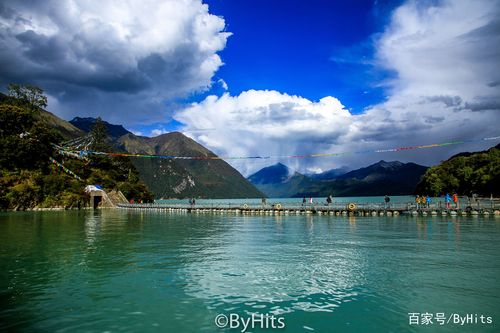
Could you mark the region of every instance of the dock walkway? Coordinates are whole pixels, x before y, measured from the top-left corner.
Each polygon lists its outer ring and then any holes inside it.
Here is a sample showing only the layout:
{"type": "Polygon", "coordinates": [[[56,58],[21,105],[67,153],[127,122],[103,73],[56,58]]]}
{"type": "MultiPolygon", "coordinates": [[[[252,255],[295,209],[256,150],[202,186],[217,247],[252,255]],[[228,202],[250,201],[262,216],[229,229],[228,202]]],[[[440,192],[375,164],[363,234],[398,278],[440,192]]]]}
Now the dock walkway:
{"type": "Polygon", "coordinates": [[[415,204],[411,203],[398,203],[386,205],[383,203],[335,203],[328,205],[324,204],[306,205],[295,205],[275,204],[271,205],[251,204],[198,204],[194,205],[184,204],[159,204],[155,203],[143,204],[118,204],[117,207],[122,209],[159,211],[175,213],[187,213],[202,214],[207,213],[224,214],[247,215],[306,215],[310,214],[317,215],[350,216],[396,216],[403,215],[426,216],[496,216],[500,217],[500,203],[491,201],[493,202],[480,202],[472,204],[462,208],[453,207],[449,209],[440,204],[433,204],[428,207],[417,208],[415,204]]]}

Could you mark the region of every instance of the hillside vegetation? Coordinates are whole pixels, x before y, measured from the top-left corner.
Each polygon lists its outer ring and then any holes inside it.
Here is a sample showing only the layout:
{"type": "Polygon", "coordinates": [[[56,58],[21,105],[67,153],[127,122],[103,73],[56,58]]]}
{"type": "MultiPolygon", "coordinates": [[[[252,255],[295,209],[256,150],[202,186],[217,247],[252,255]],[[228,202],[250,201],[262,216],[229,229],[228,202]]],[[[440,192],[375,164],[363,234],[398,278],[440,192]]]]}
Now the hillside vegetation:
{"type": "MultiPolygon", "coordinates": [[[[137,171],[128,158],[111,159],[103,157],[92,157],[87,160],[64,157],[58,154],[53,145],[75,137],[83,133],[72,125],[43,110],[47,104],[47,100],[40,88],[31,86],[10,85],[8,95],[0,98],[0,208],[20,210],[38,207],[81,207],[88,204],[88,197],[83,190],[86,184],[99,184],[107,190],[116,189],[121,190],[127,198],[147,201],[152,200],[152,195],[140,180],[137,171]],[[53,163],[52,158],[74,172],[81,179],[77,178],[53,163]]],[[[97,139],[93,144],[100,145],[104,144],[97,139]]]]}
{"type": "Polygon", "coordinates": [[[436,166],[429,168],[418,185],[416,191],[418,193],[433,195],[441,195],[447,192],[451,193],[456,192],[463,195],[477,194],[483,196],[500,195],[500,146],[498,145],[488,150],[474,153],[464,153],[456,155],[436,166]]]}

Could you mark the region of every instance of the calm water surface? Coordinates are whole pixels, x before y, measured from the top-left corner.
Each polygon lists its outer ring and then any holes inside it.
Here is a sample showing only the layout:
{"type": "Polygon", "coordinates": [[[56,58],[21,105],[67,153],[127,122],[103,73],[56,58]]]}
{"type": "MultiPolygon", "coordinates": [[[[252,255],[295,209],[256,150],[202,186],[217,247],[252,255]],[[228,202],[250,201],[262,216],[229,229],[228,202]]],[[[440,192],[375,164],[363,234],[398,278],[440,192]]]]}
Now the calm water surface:
{"type": "MultiPolygon", "coordinates": [[[[214,325],[215,315],[235,313],[245,316],[255,313],[284,317],[287,332],[500,332],[500,218],[382,217],[286,216],[241,216],[176,214],[105,210],[96,212],[54,212],[0,213],[0,330],[30,332],[225,332],[214,325]],[[489,325],[474,324],[462,327],[452,324],[424,326],[409,325],[408,313],[443,312],[448,316],[453,313],[491,316],[494,322],[489,325]]],[[[255,329],[251,332],[275,331],[255,329]]]]}

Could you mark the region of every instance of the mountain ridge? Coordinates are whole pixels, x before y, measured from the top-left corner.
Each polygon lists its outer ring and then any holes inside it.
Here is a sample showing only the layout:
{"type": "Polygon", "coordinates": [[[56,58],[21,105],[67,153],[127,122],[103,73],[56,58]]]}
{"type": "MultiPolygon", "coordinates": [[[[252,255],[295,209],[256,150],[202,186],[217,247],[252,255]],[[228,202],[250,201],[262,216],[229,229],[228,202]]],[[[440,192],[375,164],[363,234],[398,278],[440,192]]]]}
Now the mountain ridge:
{"type": "Polygon", "coordinates": [[[313,179],[318,180],[332,180],[350,171],[350,169],[346,167],[342,167],[338,168],[332,169],[319,173],[309,174],[304,174],[307,176],[313,179]]]}
{"type": "Polygon", "coordinates": [[[174,156],[209,157],[214,158],[201,160],[191,159],[133,159],[134,163],[139,170],[141,178],[158,197],[176,198],[185,197],[224,198],[238,198],[263,197],[262,193],[240,174],[237,170],[221,159],[217,159],[217,155],[190,138],[179,132],[170,132],[153,138],[139,137],[130,133],[121,137],[117,141],[120,147],[133,154],[142,154],[140,153],[174,156]]]}
{"type": "Polygon", "coordinates": [[[266,184],[281,183],[285,181],[289,178],[290,174],[290,169],[285,165],[281,163],[276,164],[263,168],[257,172],[249,176],[247,179],[254,184],[266,184]]]}
{"type": "MultiPolygon", "coordinates": [[[[109,135],[111,144],[118,150],[134,154],[198,157],[210,157],[211,159],[198,160],[194,159],[173,159],[169,158],[161,159],[131,158],[133,164],[139,171],[140,177],[157,198],[186,198],[190,197],[209,198],[238,198],[261,197],[265,195],[256,188],[235,169],[223,160],[217,158],[217,155],[190,138],[179,132],[168,132],[155,137],[137,136],[120,125],[116,125],[102,121],[108,130],[112,130],[114,134],[109,135]]],[[[78,118],[76,124],[89,131],[96,119],[88,117],[89,118],[78,118]]]]}
{"type": "MultiPolygon", "coordinates": [[[[256,187],[269,196],[285,196],[292,197],[315,196],[327,196],[331,194],[338,196],[389,195],[411,194],[427,167],[412,163],[404,163],[397,161],[387,162],[383,160],[368,166],[347,172],[332,179],[316,179],[310,176],[297,173],[294,174],[286,180],[275,183],[255,183],[255,175],[262,171],[261,169],[247,178],[253,182],[256,187]]],[[[268,167],[267,171],[273,170],[268,167]]]]}
{"type": "MultiPolygon", "coordinates": [[[[58,117],[52,113],[44,109],[39,108],[35,116],[37,120],[41,121],[57,131],[63,138],[67,140],[74,139],[81,136],[85,135],[85,132],[81,130],[69,122],[63,119],[58,117]]],[[[7,103],[10,97],[0,92],[0,104],[7,103]]]]}
{"type": "MultiPolygon", "coordinates": [[[[72,125],[87,133],[91,130],[97,119],[92,117],[75,117],[69,121],[72,125]]],[[[131,132],[127,130],[121,125],[115,125],[103,120],[102,122],[106,128],[109,135],[114,138],[118,138],[131,132]]]]}

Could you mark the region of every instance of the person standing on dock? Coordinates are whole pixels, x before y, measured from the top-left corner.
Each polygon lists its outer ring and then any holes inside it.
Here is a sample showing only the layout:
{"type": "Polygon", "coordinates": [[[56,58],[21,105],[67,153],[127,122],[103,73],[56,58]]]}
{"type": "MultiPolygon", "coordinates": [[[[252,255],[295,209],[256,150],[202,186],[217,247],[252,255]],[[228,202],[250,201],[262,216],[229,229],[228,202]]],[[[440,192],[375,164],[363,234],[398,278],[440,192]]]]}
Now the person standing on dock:
{"type": "Polygon", "coordinates": [[[453,201],[455,205],[456,210],[457,209],[459,208],[459,204],[458,197],[457,193],[454,193],[453,196],[453,201]]]}
{"type": "Polygon", "coordinates": [[[262,198],[261,202],[262,200],[262,205],[264,208],[267,204],[267,199],[266,198],[262,198]]]}
{"type": "Polygon", "coordinates": [[[385,206],[386,209],[389,208],[390,197],[387,195],[386,194],[384,198],[385,206]]]}
{"type": "Polygon", "coordinates": [[[305,206],[306,204],[306,199],[307,198],[303,197],[302,204],[302,206],[305,206]]]}
{"type": "Polygon", "coordinates": [[[451,198],[449,194],[449,193],[446,193],[445,198],[446,209],[448,209],[449,211],[450,207],[451,198]]]}
{"type": "Polygon", "coordinates": [[[420,206],[423,210],[426,206],[426,196],[424,195],[422,195],[420,199],[420,206]]]}
{"type": "Polygon", "coordinates": [[[420,208],[420,204],[421,200],[419,195],[418,194],[415,198],[416,208],[418,211],[420,208]]]}
{"type": "Polygon", "coordinates": [[[426,204],[427,208],[430,208],[431,198],[429,195],[426,195],[426,204]]]}
{"type": "Polygon", "coordinates": [[[330,194],[326,199],[327,204],[329,207],[332,202],[332,197],[330,194]]]}

